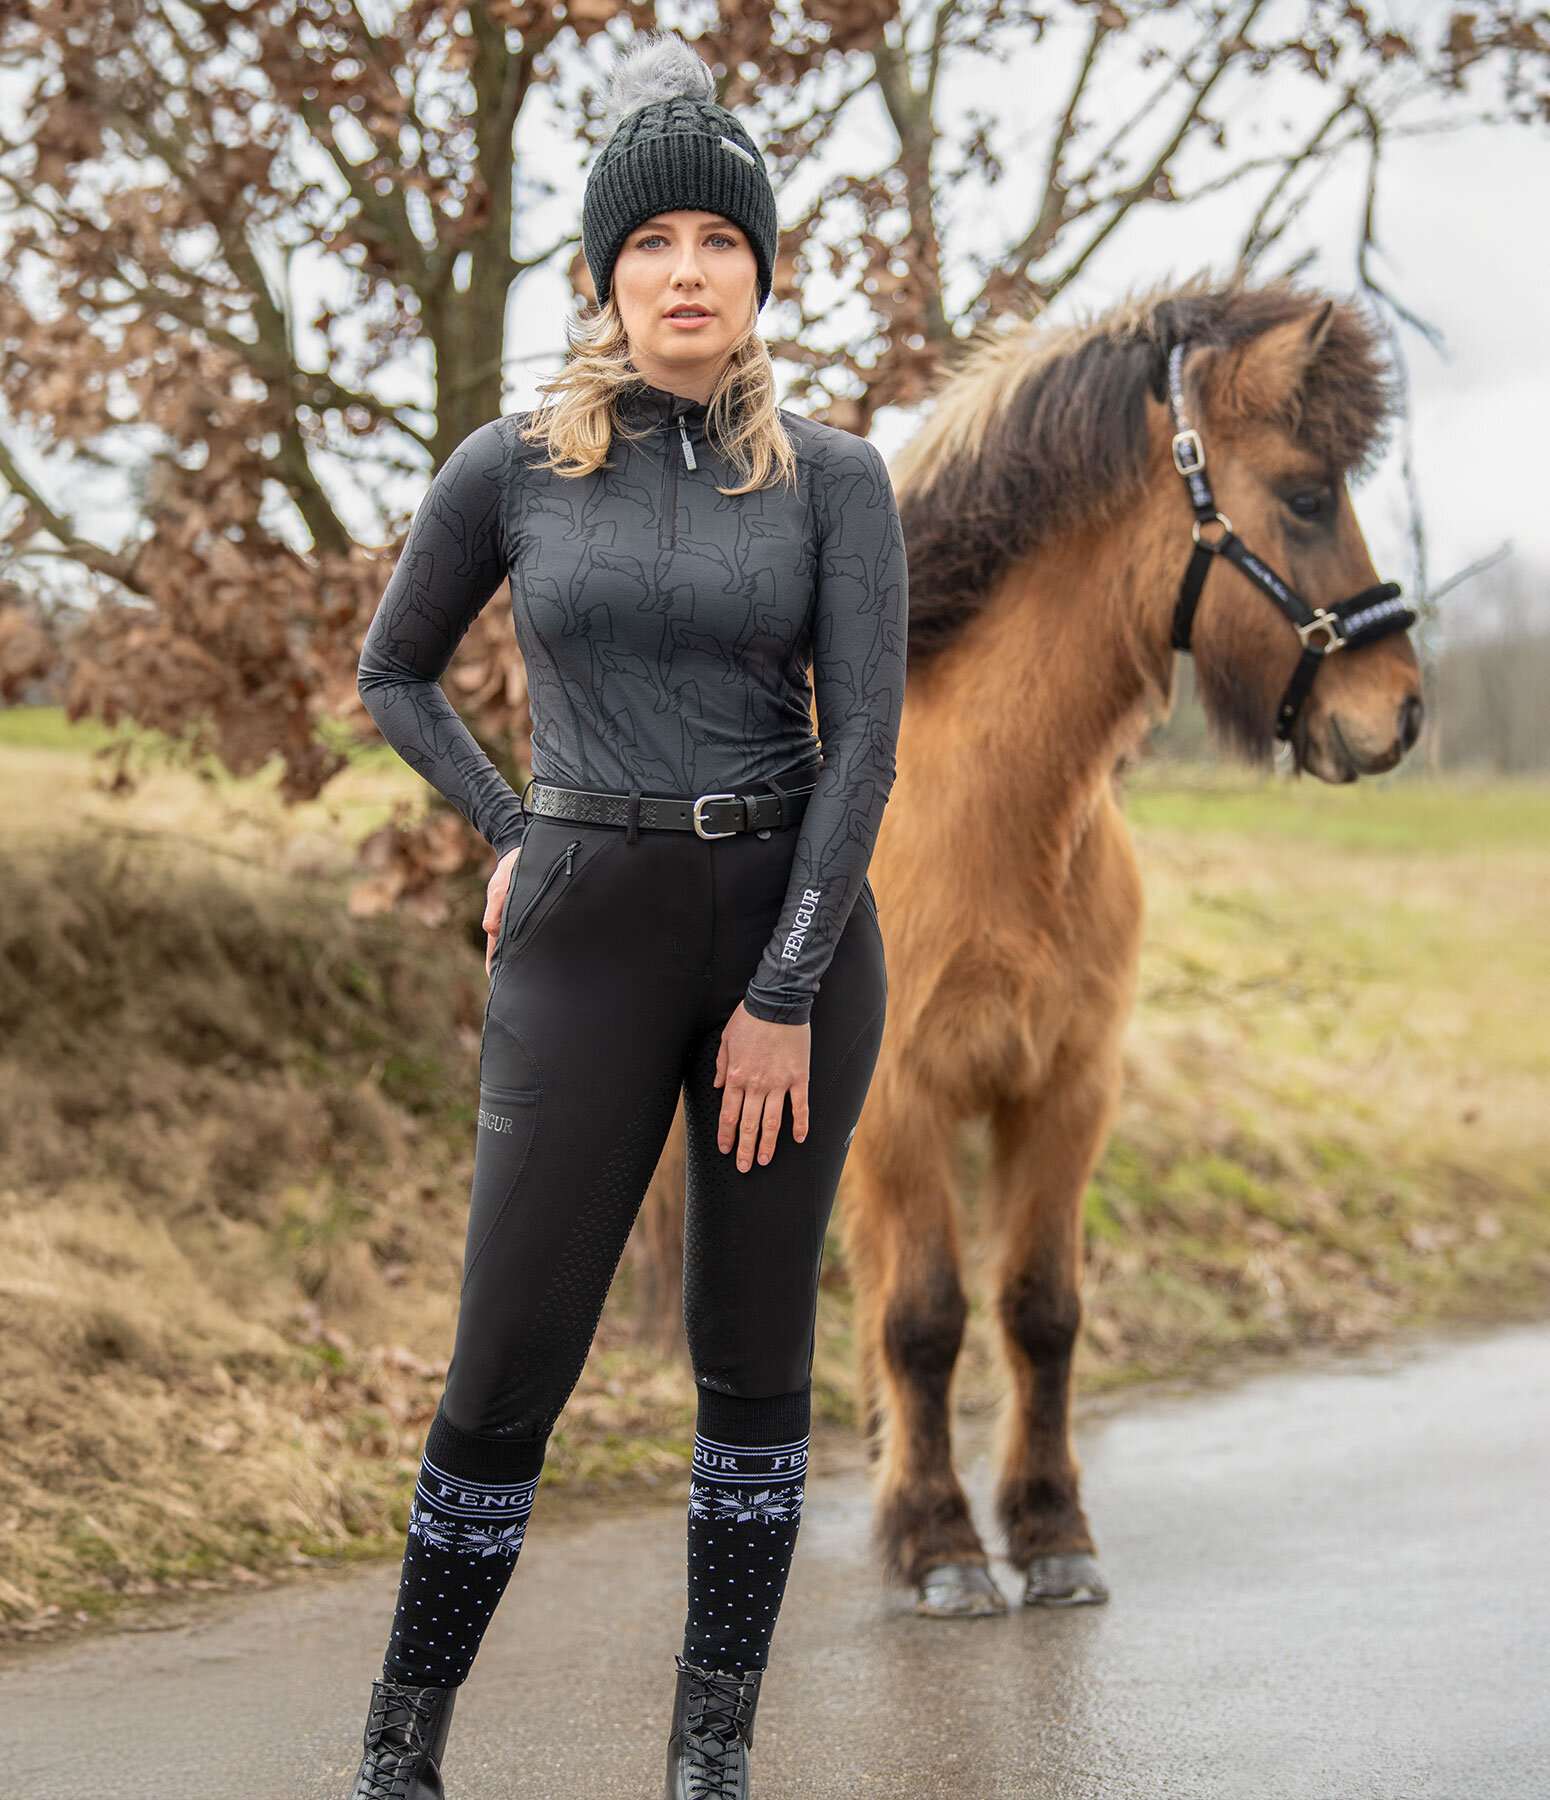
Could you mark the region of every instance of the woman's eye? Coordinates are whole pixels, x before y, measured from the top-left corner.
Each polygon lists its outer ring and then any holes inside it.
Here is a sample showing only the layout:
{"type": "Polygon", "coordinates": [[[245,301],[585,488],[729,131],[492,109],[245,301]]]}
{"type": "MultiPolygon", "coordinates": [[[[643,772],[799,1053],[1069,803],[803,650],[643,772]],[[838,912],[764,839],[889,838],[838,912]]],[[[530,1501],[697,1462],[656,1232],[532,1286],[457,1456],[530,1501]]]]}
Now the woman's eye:
{"type": "Polygon", "coordinates": [[[734,246],[736,241],[729,233],[715,233],[707,241],[713,243],[729,246],[734,246]]]}
{"type": "Polygon", "coordinates": [[[1305,492],[1290,495],[1286,502],[1292,512],[1299,517],[1312,520],[1322,516],[1326,509],[1326,496],[1320,492],[1305,492]]]}

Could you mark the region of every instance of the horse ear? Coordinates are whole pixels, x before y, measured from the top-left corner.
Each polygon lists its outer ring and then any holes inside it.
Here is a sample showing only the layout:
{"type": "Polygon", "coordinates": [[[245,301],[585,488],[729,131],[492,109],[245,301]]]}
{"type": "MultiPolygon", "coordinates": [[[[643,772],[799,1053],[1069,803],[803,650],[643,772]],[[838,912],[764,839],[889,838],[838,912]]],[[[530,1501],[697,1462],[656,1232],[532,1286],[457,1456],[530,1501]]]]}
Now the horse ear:
{"type": "Polygon", "coordinates": [[[1218,360],[1212,379],[1213,397],[1223,410],[1242,416],[1272,419],[1295,417],[1309,370],[1323,349],[1335,314],[1333,301],[1326,300],[1313,315],[1290,319],[1263,332],[1218,360]]]}

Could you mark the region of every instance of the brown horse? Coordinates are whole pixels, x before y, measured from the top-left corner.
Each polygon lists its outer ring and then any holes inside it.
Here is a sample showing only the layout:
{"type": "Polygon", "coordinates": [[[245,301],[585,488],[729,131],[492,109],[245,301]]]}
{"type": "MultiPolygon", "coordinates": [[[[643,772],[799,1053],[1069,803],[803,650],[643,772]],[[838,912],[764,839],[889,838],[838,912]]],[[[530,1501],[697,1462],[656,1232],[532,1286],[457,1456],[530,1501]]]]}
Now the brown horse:
{"type": "MultiPolygon", "coordinates": [[[[1195,283],[1067,330],[1037,323],[980,342],[939,392],[929,418],[892,467],[910,556],[910,662],[895,784],[871,866],[891,975],[886,1034],[841,1194],[846,1254],[857,1301],[863,1399],[877,1444],[877,1530],[891,1570],[930,1615],[1004,1611],[951,1457],[949,1390],[967,1316],[949,1152],[962,1121],[985,1118],[990,1134],[988,1215],[996,1232],[995,1309],[1011,1380],[997,1455],[997,1512],[1027,1604],[1105,1599],[1069,1437],[1070,1364],[1081,1319],[1082,1199],[1118,1100],[1122,1035],[1133,1002],[1143,910],[1136,857],[1115,789],[1115,768],[1173,701],[1171,625],[1196,518],[1175,458],[1167,379],[1170,347],[1183,343],[1182,396],[1206,457],[1215,500],[1243,543],[1314,606],[1333,606],[1376,580],[1345,482],[1373,453],[1393,400],[1373,329],[1359,311],[1284,283],[1256,289],[1195,283]]],[[[1237,566],[1212,558],[1191,636],[1203,706],[1220,738],[1249,760],[1270,761],[1278,706],[1301,652],[1295,628],[1237,566]]],[[[1403,632],[1325,659],[1289,736],[1296,767],[1335,783],[1393,767],[1417,737],[1421,712],[1418,660],[1403,632]]]]}
{"type": "MultiPolygon", "coordinates": [[[[1244,542],[1310,602],[1328,605],[1372,584],[1372,567],[1346,491],[1346,476],[1371,458],[1393,401],[1372,329],[1357,310],[1283,284],[1256,289],[1193,284],[1067,330],[1036,322],[980,342],[937,394],[932,414],[893,466],[908,547],[911,599],[909,670],[895,784],[870,869],[886,943],[890,986],[884,1041],[839,1198],[856,1304],[865,1418],[877,1441],[878,1533],[890,1567],[932,1615],[1004,1611],[951,1459],[949,1391],[967,1315],[949,1150],[963,1121],[989,1120],[991,1216],[998,1238],[997,1313],[1012,1381],[1001,1434],[997,1509],[1029,1603],[1104,1599],[1069,1440],[1069,1368],[1081,1317],[1081,1200],[1117,1102],[1121,1037],[1133,1000],[1143,910],[1137,863],[1115,790],[1115,769],[1173,699],[1173,608],[1191,551],[1191,501],[1174,463],[1166,377],[1170,347],[1183,342],[1183,393],[1221,509],[1244,542]]],[[[1250,760],[1269,761],[1278,705],[1300,653],[1294,627],[1238,569],[1213,558],[1191,636],[1203,706],[1225,742],[1250,760]]],[[[1421,713],[1417,659],[1404,635],[1327,657],[1289,737],[1296,766],[1334,783],[1392,767],[1416,739],[1421,713]]],[[[636,1237],[636,1269],[657,1320],[672,1319],[682,1252],[682,1127],[674,1126],[636,1237]]]]}

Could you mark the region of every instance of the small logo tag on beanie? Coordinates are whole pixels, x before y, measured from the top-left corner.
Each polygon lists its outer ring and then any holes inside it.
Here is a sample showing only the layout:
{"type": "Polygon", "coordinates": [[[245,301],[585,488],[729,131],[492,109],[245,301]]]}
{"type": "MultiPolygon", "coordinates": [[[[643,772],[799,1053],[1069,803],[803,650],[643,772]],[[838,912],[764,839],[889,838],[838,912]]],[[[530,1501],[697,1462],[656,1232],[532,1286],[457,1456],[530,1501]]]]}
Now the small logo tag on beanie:
{"type": "Polygon", "coordinates": [[[735,154],[751,165],[757,167],[757,160],[742,146],[727,136],[721,135],[718,140],[723,148],[735,154]]]}

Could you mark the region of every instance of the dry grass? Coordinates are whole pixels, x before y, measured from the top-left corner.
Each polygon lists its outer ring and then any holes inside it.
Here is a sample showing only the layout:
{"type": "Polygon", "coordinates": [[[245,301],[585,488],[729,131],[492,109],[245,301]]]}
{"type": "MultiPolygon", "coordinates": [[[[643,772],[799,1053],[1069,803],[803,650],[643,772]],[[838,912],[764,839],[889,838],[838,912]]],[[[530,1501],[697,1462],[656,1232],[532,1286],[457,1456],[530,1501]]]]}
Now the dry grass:
{"type": "MultiPolygon", "coordinates": [[[[420,1443],[441,1387],[460,1272],[483,971],[474,941],[395,920],[350,921],[343,906],[348,845],[281,807],[265,784],[207,783],[175,770],[150,776],[127,803],[99,792],[92,762],[78,752],[0,746],[0,790],[7,798],[0,848],[0,1461],[0,1621],[21,1632],[112,1611],[123,1597],[210,1585],[308,1558],[373,1554],[401,1541],[420,1443]]],[[[612,1316],[554,1444],[546,1479],[594,1490],[679,1475],[691,1405],[686,1375],[640,1354],[612,1316]]],[[[363,832],[407,795],[406,780],[365,770],[349,820],[363,832]]]]}
{"type": "MultiPolygon", "coordinates": [[[[347,845],[416,793],[412,777],[367,757],[315,807],[287,813],[268,786],[153,772],[127,801],[100,793],[92,761],[66,733],[20,745],[1,714],[0,974],[0,1618],[24,1633],[110,1612],[128,1595],[251,1578],[295,1560],[397,1552],[422,1435],[441,1385],[458,1287],[482,970],[474,938],[343,915],[347,845]]],[[[1550,955],[1540,923],[1550,866],[1550,789],[1389,782],[1343,791],[1149,770],[1126,802],[1148,868],[1149,938],[1123,1114],[1088,1197],[1088,1319],[1079,1366],[1085,1389],[1439,1319],[1543,1310],[1550,1283],[1549,1153],[1541,1114],[1550,1050],[1541,1007],[1550,955]]],[[[626,1265],[583,1381],[556,1434],[545,1479],[588,1493],[681,1482],[692,1407],[686,1371],[633,1345],[626,1265]]],[[[817,1375],[821,1416],[850,1418],[845,1272],[836,1259],[826,1272],[817,1375]]],[[[1000,1385],[982,1309],[964,1362],[963,1403],[990,1406],[1000,1385]]],[[[970,1209],[983,1138],[962,1143],[970,1209]]]]}

